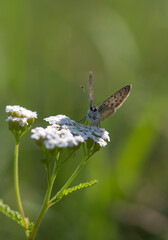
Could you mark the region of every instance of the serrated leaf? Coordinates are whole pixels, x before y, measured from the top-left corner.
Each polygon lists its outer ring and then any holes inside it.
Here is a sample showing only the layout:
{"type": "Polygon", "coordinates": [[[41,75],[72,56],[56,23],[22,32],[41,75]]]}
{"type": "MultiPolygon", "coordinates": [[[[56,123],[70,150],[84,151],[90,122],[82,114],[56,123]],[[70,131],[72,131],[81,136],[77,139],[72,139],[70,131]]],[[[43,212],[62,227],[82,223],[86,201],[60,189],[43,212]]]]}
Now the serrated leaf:
{"type": "MultiPolygon", "coordinates": [[[[12,210],[11,209],[8,205],[4,204],[2,199],[0,199],[0,211],[8,217],[15,221],[23,227],[25,228],[25,225],[22,217],[20,213],[16,211],[12,210]]],[[[33,224],[34,223],[29,223],[29,219],[27,217],[26,220],[28,225],[28,229],[26,230],[30,230],[32,228],[33,224]]]]}
{"type": "Polygon", "coordinates": [[[75,186],[71,188],[68,188],[63,191],[59,197],[59,198],[63,198],[62,197],[67,195],[75,191],[80,190],[84,188],[91,187],[97,183],[99,181],[95,180],[92,180],[92,181],[84,183],[80,183],[80,184],[75,186]]]}

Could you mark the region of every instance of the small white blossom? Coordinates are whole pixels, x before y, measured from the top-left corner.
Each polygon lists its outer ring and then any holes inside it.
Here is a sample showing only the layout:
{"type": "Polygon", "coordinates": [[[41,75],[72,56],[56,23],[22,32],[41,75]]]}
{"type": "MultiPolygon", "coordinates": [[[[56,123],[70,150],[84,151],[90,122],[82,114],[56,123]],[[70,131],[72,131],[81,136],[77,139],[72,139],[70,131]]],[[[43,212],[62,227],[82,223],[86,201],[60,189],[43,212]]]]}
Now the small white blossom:
{"type": "MultiPolygon", "coordinates": [[[[20,127],[31,126],[33,122],[34,118],[37,118],[37,113],[35,112],[33,112],[25,108],[18,106],[20,105],[15,105],[13,106],[9,105],[7,106],[6,107],[6,111],[9,115],[9,116],[6,120],[7,122],[12,123],[12,122],[18,124],[20,127]]],[[[17,126],[12,126],[15,127],[17,126]]]]}
{"type": "MultiPolygon", "coordinates": [[[[108,144],[107,143],[106,141],[110,141],[109,133],[104,129],[100,128],[99,129],[95,126],[87,126],[82,124],[78,124],[78,131],[81,135],[86,140],[89,138],[93,139],[96,142],[102,147],[104,147],[108,144]]],[[[77,130],[73,128],[72,129],[71,127],[71,131],[74,132],[77,130]]]]}
{"type": "Polygon", "coordinates": [[[77,146],[80,143],[86,142],[87,140],[91,139],[102,147],[106,147],[107,143],[106,141],[110,141],[109,134],[105,129],[94,127],[96,126],[86,126],[82,124],[79,124],[68,117],[64,115],[56,115],[58,116],[53,116],[43,119],[53,125],[51,125],[44,129],[45,128],[38,127],[32,130],[32,135],[31,137],[37,141],[42,139],[43,141],[43,145],[48,149],[53,149],[56,147],[62,148],[69,147],[77,146]]]}
{"type": "Polygon", "coordinates": [[[46,128],[38,127],[34,129],[32,129],[32,134],[31,138],[32,138],[38,141],[38,140],[42,140],[44,145],[46,149],[53,149],[57,147],[60,148],[72,147],[76,146],[80,143],[84,143],[84,139],[80,136],[76,136],[72,134],[69,130],[70,129],[59,129],[53,125],[54,126],[49,126],[46,128]]]}
{"type": "Polygon", "coordinates": [[[27,108],[20,107],[19,105],[15,105],[13,106],[9,105],[7,106],[6,107],[6,112],[8,113],[8,117],[6,120],[8,123],[9,129],[14,135],[17,142],[19,142],[21,137],[25,134],[26,131],[31,127],[33,123],[35,118],[37,118],[37,113],[26,109],[27,108]]]}
{"type": "Polygon", "coordinates": [[[6,119],[7,122],[11,121],[12,122],[18,123],[19,126],[24,127],[26,125],[28,125],[27,120],[27,118],[14,117],[10,116],[6,119]]]}
{"type": "Polygon", "coordinates": [[[48,122],[50,123],[48,124],[54,125],[52,124],[67,125],[74,125],[78,124],[76,122],[72,120],[68,117],[64,115],[58,115],[54,116],[51,116],[47,118],[43,119],[48,122]]]}
{"type": "Polygon", "coordinates": [[[10,116],[11,114],[12,116],[15,115],[18,117],[30,119],[28,118],[37,118],[37,113],[35,112],[33,112],[25,108],[18,106],[20,105],[15,105],[13,106],[10,105],[6,106],[6,112],[8,112],[10,116]]]}

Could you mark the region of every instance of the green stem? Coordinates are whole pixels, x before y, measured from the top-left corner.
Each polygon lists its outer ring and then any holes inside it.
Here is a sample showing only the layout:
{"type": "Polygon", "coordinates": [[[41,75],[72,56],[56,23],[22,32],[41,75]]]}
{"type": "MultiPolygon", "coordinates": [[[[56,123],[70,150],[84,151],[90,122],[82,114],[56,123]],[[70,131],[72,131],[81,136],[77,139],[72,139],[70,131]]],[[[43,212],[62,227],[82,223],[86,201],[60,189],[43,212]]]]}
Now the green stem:
{"type": "Polygon", "coordinates": [[[71,176],[65,184],[55,196],[49,201],[49,205],[52,205],[61,199],[63,195],[64,191],[72,182],[78,174],[80,170],[86,162],[88,158],[88,156],[85,156],[81,162],[71,176]]]}
{"type": "Polygon", "coordinates": [[[16,196],[17,202],[19,209],[20,212],[24,222],[25,226],[26,229],[28,226],[27,222],[26,221],[23,209],[20,195],[19,184],[18,169],[18,158],[19,146],[19,142],[16,142],[15,146],[14,159],[14,180],[15,186],[16,196]]]}
{"type": "Polygon", "coordinates": [[[72,150],[66,158],[59,164],[58,168],[60,169],[65,162],[71,157],[74,152],[74,150],[72,150]]]}
{"type": "MultiPolygon", "coordinates": [[[[55,161],[53,172],[51,177],[49,181],[48,180],[48,185],[47,190],[43,204],[43,205],[40,212],[38,217],[37,218],[32,230],[29,235],[28,240],[33,240],[35,237],[36,233],[43,218],[46,212],[50,206],[49,203],[49,201],[52,189],[56,176],[57,172],[57,162],[55,161]]],[[[48,173],[47,174],[48,176],[48,173]]]]}

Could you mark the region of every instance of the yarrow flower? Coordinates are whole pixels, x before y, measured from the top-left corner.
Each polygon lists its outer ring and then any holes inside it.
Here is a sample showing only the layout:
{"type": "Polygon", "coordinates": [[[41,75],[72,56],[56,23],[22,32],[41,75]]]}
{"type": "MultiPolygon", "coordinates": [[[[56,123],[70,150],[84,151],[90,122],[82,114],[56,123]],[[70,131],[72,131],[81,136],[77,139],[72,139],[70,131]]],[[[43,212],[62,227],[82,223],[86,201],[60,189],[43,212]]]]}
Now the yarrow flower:
{"type": "Polygon", "coordinates": [[[20,107],[19,105],[15,105],[13,106],[10,105],[6,106],[6,111],[8,114],[9,115],[7,119],[6,120],[9,124],[9,129],[12,131],[16,138],[18,138],[24,134],[32,125],[34,121],[35,118],[37,118],[37,113],[26,109],[27,108],[20,107]]]}
{"type": "MultiPolygon", "coordinates": [[[[37,113],[35,112],[33,112],[25,108],[18,106],[20,105],[15,105],[13,106],[9,105],[7,106],[6,107],[6,112],[9,113],[9,116],[14,117],[28,120],[31,119],[37,118],[37,113]]],[[[27,124],[28,126],[28,123],[27,124]]]]}
{"type": "Polygon", "coordinates": [[[44,118],[45,121],[49,122],[49,124],[54,125],[52,124],[67,125],[73,125],[71,126],[76,125],[78,125],[78,123],[73,120],[72,120],[68,117],[65,115],[57,115],[55,116],[51,116],[47,118],[44,118]]]}
{"type": "Polygon", "coordinates": [[[31,138],[35,139],[39,143],[43,143],[44,147],[47,149],[53,149],[57,147],[60,148],[73,147],[78,145],[79,144],[84,142],[83,138],[80,136],[76,136],[72,134],[69,130],[58,128],[60,127],[54,126],[49,126],[46,128],[38,127],[34,129],[32,129],[32,133],[31,138]]]}
{"type": "Polygon", "coordinates": [[[104,147],[108,144],[107,143],[106,141],[110,141],[109,134],[105,129],[97,129],[97,127],[91,127],[80,124],[72,120],[68,117],[64,115],[56,115],[58,116],[53,116],[43,119],[53,125],[47,127],[47,128],[38,127],[32,130],[32,135],[31,137],[36,140],[38,144],[43,144],[43,146],[47,149],[61,148],[72,147],[79,145],[81,143],[88,142],[86,141],[92,140],[92,142],[97,143],[100,147],[104,147]]]}

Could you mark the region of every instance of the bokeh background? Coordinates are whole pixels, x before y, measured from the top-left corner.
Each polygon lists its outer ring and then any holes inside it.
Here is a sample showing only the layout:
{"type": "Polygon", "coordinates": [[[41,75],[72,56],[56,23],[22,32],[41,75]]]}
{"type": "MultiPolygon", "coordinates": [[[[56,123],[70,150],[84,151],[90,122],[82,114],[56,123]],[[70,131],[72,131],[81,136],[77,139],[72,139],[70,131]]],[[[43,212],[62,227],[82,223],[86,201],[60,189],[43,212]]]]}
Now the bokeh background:
{"type": "MultiPolygon", "coordinates": [[[[98,104],[120,88],[128,84],[133,84],[133,89],[128,99],[115,115],[104,121],[101,125],[110,133],[111,141],[107,146],[93,156],[73,184],[98,178],[99,183],[92,188],[76,192],[66,197],[56,205],[49,209],[41,225],[36,240],[50,239],[69,240],[103,240],[160,240],[168,239],[168,130],[167,126],[168,116],[168,0],[116,0],[92,1],[28,0],[15,0],[13,1],[1,1],[0,12],[0,136],[1,140],[0,149],[0,198],[13,209],[17,209],[14,189],[13,174],[13,160],[14,138],[7,128],[5,106],[18,104],[38,113],[38,117],[33,126],[47,126],[42,118],[58,114],[64,114],[77,121],[84,116],[88,108],[88,102],[87,98],[80,89],[81,84],[87,88],[88,75],[89,71],[93,71],[94,83],[94,103],[98,104]]],[[[40,161],[42,155],[35,143],[30,137],[30,130],[23,138],[21,143],[19,165],[21,195],[26,215],[34,222],[42,204],[46,188],[46,177],[45,170],[40,161]]],[[[26,239],[22,228],[4,215],[0,213],[0,239],[26,239]]],[[[68,178],[81,159],[80,150],[66,165],[60,172],[56,183],[54,187],[54,191],[58,190],[68,178]]]]}

